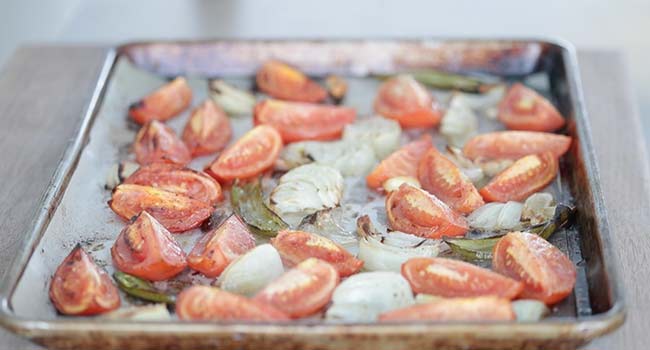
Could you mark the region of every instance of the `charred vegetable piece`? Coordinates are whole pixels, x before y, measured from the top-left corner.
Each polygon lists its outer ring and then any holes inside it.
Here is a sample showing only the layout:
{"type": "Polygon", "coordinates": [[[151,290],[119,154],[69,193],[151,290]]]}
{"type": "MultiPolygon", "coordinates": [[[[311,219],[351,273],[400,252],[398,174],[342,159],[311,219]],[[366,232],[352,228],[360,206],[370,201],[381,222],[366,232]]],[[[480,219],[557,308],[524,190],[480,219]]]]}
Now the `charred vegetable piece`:
{"type": "Polygon", "coordinates": [[[127,294],[133,297],[147,301],[159,303],[174,304],[176,300],[176,296],[165,293],[155,288],[151,282],[145,280],[129,274],[117,270],[113,275],[113,277],[117,283],[118,287],[127,294]]]}
{"type": "Polygon", "coordinates": [[[131,184],[123,184],[116,187],[112,194],[112,198],[108,203],[113,211],[125,220],[130,220],[143,211],[147,211],[168,230],[175,233],[187,231],[200,226],[204,220],[208,218],[214,209],[210,204],[179,194],[148,186],[135,185],[131,184]]]}
{"type": "Polygon", "coordinates": [[[60,313],[67,315],[75,315],[86,316],[99,314],[117,309],[120,305],[119,294],[116,287],[112,283],[107,273],[96,265],[92,259],[78,244],[58,267],[50,282],[49,296],[53,304],[60,313]]]}
{"type": "Polygon", "coordinates": [[[182,139],[187,146],[193,157],[211,154],[221,150],[227,145],[232,135],[232,129],[228,118],[224,111],[211,100],[206,100],[192,111],[191,115],[184,128],[182,135],[182,139]]]}
{"type": "Polygon", "coordinates": [[[254,110],[254,125],[270,125],[279,131],[285,143],[309,140],[333,140],[341,137],[344,127],[356,120],[356,110],[349,107],[336,106],[284,101],[268,99],[257,103],[254,110]]]}
{"type": "Polygon", "coordinates": [[[154,120],[144,125],[137,134],[133,146],[137,162],[142,165],[157,163],[169,163],[183,165],[188,164],[191,160],[190,152],[180,138],[175,134],[173,129],[159,121],[154,120]]]}
{"type": "Polygon", "coordinates": [[[402,127],[409,128],[426,128],[436,126],[441,120],[442,113],[432,95],[420,84],[410,76],[406,75],[401,75],[389,79],[381,84],[374,102],[374,111],[384,117],[398,121],[402,127]]]}
{"type": "Polygon", "coordinates": [[[129,115],[133,120],[139,124],[144,124],[152,120],[165,121],[179,114],[190,105],[192,98],[192,92],[186,80],[182,77],[177,78],[158,89],[129,107],[129,115]]]}
{"type": "Polygon", "coordinates": [[[368,187],[375,189],[380,188],[386,180],[400,176],[408,176],[417,178],[417,172],[419,161],[426,152],[433,147],[431,136],[427,134],[418,139],[403,146],[399,149],[391,154],[378,165],[366,178],[366,183],[368,187]]]}
{"type": "Polygon", "coordinates": [[[509,300],[491,296],[486,297],[441,299],[441,300],[412,306],[387,312],[380,315],[379,320],[384,322],[393,321],[420,321],[424,320],[437,321],[513,321],[516,317],[511,304],[509,300]]]}
{"type": "Polygon", "coordinates": [[[230,115],[243,115],[252,113],[256,100],[255,96],[249,92],[235,87],[222,80],[212,80],[209,85],[210,89],[210,95],[213,101],[223,109],[227,113],[230,115]]]}
{"type": "Polygon", "coordinates": [[[285,63],[277,61],[266,61],[258,71],[256,77],[257,87],[263,92],[275,98],[284,100],[315,103],[321,102],[327,98],[327,91],[299,70],[285,63]]]}
{"type": "Polygon", "coordinates": [[[334,75],[328,75],[325,80],[325,84],[327,91],[329,95],[336,104],[341,103],[347,93],[348,85],[347,83],[342,77],[334,75]]]}
{"type": "Polygon", "coordinates": [[[519,83],[515,83],[508,91],[499,105],[498,118],[508,129],[517,130],[524,130],[550,132],[558,129],[565,125],[565,120],[554,106],[545,98],[533,90],[519,83]]]}
{"type": "Polygon", "coordinates": [[[177,275],[187,267],[186,256],[182,249],[167,230],[144,210],[135,220],[121,231],[111,249],[111,257],[116,268],[121,271],[132,275],[152,281],[162,281],[177,275]]]}
{"type": "Polygon", "coordinates": [[[259,181],[252,181],[244,184],[235,183],[231,190],[231,201],[233,208],[240,218],[249,225],[254,232],[268,236],[275,236],[278,231],[288,228],[287,224],[265,204],[261,188],[259,181]]]}

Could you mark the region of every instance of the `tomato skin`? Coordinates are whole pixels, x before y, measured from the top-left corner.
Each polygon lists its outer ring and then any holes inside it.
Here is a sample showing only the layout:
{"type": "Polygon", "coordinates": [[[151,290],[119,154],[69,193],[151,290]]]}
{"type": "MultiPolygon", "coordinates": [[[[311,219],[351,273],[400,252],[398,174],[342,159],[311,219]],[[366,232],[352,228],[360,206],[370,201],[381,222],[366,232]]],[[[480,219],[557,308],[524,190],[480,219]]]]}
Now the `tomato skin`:
{"type": "Polygon", "coordinates": [[[542,154],[525,156],[516,161],[510,166],[497,175],[484,187],[479,192],[486,202],[493,202],[522,201],[532,194],[542,189],[555,179],[559,168],[558,159],[551,153],[547,152],[542,154]]]}
{"type": "Polygon", "coordinates": [[[403,275],[412,287],[414,293],[424,293],[449,298],[464,297],[494,296],[510,300],[515,298],[523,291],[523,284],[510,278],[466,262],[443,258],[412,258],[403,264],[401,270],[403,275]]]}
{"type": "Polygon", "coordinates": [[[95,264],[93,260],[78,244],[58,267],[51,280],[49,291],[49,296],[56,309],[63,314],[85,316],[95,315],[118,309],[121,303],[118,291],[106,272],[95,264]]]}
{"type": "Polygon", "coordinates": [[[129,220],[143,211],[146,211],[164,226],[168,230],[174,233],[186,231],[200,226],[202,222],[210,216],[214,208],[210,205],[204,202],[193,199],[186,196],[148,186],[135,185],[129,184],[120,184],[113,191],[112,198],[108,203],[113,211],[125,220],[129,220]]]}
{"type": "Polygon", "coordinates": [[[565,120],[554,106],[545,98],[533,90],[519,83],[515,83],[508,91],[500,103],[498,113],[498,118],[508,129],[517,130],[544,131],[548,132],[556,130],[564,126],[565,120]]]}
{"type": "Polygon", "coordinates": [[[374,103],[374,108],[375,112],[387,118],[397,120],[403,128],[426,128],[438,125],[442,117],[442,113],[432,95],[423,86],[410,76],[406,75],[402,75],[396,77],[390,78],[381,85],[374,103]]]}
{"type": "Polygon", "coordinates": [[[193,110],[184,128],[182,135],[182,139],[193,157],[201,156],[211,154],[221,150],[225,147],[232,137],[232,130],[228,116],[217,104],[210,100],[205,100],[203,103],[193,110]]]}
{"type": "Polygon", "coordinates": [[[125,184],[133,184],[145,186],[149,186],[180,194],[209,204],[213,206],[217,204],[223,197],[222,189],[218,182],[211,177],[204,173],[172,164],[156,163],[141,167],[123,182],[125,184]]]}
{"type": "Polygon", "coordinates": [[[254,177],[271,168],[279,156],[282,146],[282,140],[280,134],[273,127],[266,125],[259,125],[250,130],[232,145],[226,149],[206,168],[206,172],[218,180],[228,182],[237,179],[249,179],[254,177]]]}
{"type": "Polygon", "coordinates": [[[366,178],[366,182],[367,186],[374,189],[378,189],[382,187],[383,183],[391,178],[401,176],[408,176],[417,178],[418,166],[420,160],[425,153],[434,146],[432,144],[432,139],[430,135],[426,134],[419,139],[403,146],[383,160],[380,163],[366,178]]]}
{"type": "Polygon", "coordinates": [[[272,97],[284,100],[293,101],[315,103],[324,101],[327,97],[327,91],[296,68],[290,66],[282,62],[270,60],[264,63],[258,71],[256,75],[256,83],[258,88],[263,92],[272,97]]]}
{"type": "Polygon", "coordinates": [[[160,281],[168,279],[178,274],[187,267],[187,263],[185,254],[168,230],[163,227],[155,218],[144,210],[135,220],[121,231],[111,249],[112,262],[118,270],[151,281],[160,281]]]}
{"type": "Polygon", "coordinates": [[[528,131],[502,131],[496,132],[481,134],[474,137],[467,142],[463,148],[463,152],[465,156],[473,160],[480,159],[511,159],[515,160],[528,155],[549,152],[553,153],[558,158],[565,154],[569,149],[572,141],[571,137],[563,135],[542,132],[528,131]]]}
{"type": "Polygon", "coordinates": [[[404,308],[390,311],[379,315],[379,321],[383,322],[398,321],[420,321],[424,320],[431,321],[508,321],[515,320],[515,315],[509,300],[495,297],[477,297],[475,298],[459,298],[447,299],[424,304],[418,304],[404,308]]]}
{"type": "Polygon", "coordinates": [[[544,239],[534,234],[522,232],[511,232],[498,241],[493,250],[493,258],[492,263],[494,270],[524,283],[524,289],[520,297],[540,300],[548,305],[552,305],[566,298],[572,291],[576,281],[576,268],[570,259],[556,247],[544,239]]]}
{"type": "Polygon", "coordinates": [[[346,107],[282,101],[267,99],[256,104],[254,111],[254,125],[270,125],[280,132],[284,143],[288,143],[309,140],[332,140],[340,138],[345,126],[353,122],[356,118],[356,109],[346,107]]]}
{"type": "Polygon", "coordinates": [[[192,92],[184,77],[178,77],[176,78],[130,106],[129,109],[129,116],[137,123],[142,125],[153,120],[165,121],[179,114],[183,111],[190,105],[192,98],[192,92]]]}
{"type": "Polygon", "coordinates": [[[473,184],[452,161],[448,159],[435,148],[431,148],[421,159],[418,166],[418,179],[424,189],[435,196],[454,210],[464,214],[468,214],[485,204],[483,199],[473,184]]]}
{"type": "Polygon", "coordinates": [[[331,299],[333,292],[340,280],[338,272],[331,264],[316,258],[310,258],[303,261],[258,292],[254,299],[268,304],[287,314],[290,318],[299,318],[311,315],[317,312],[327,305],[331,299]]]}
{"type": "Polygon", "coordinates": [[[302,231],[283,230],[279,232],[277,236],[271,239],[271,243],[279,252],[286,265],[293,266],[311,257],[318,258],[331,264],[338,270],[340,277],[346,277],[355,273],[359,272],[363,265],[363,261],[356,258],[344,248],[335,242],[329,239],[319,235],[302,231]]]}
{"type": "Polygon", "coordinates": [[[188,164],[191,160],[190,152],[182,141],[178,138],[173,130],[161,122],[154,120],[144,125],[137,133],[133,148],[136,155],[136,160],[139,164],[144,165],[155,163],[169,163],[183,165],[188,164]]]}
{"type": "Polygon", "coordinates": [[[214,287],[198,285],[194,285],[182,291],[179,295],[178,294],[175,310],[178,317],[182,320],[205,320],[220,321],[224,320],[237,321],[281,321],[289,319],[286,315],[271,306],[246,298],[242,296],[224,291],[214,287]]]}
{"type": "Polygon", "coordinates": [[[434,239],[438,239],[446,236],[462,236],[468,231],[469,227],[464,217],[452,210],[446,205],[434,196],[422,190],[407,184],[402,184],[398,190],[390,192],[386,198],[386,208],[389,225],[391,229],[408,233],[423,237],[434,239]]]}
{"type": "Polygon", "coordinates": [[[233,214],[218,227],[207,233],[199,239],[188,256],[188,261],[189,267],[204,274],[206,276],[212,278],[219,276],[224,269],[233,261],[238,257],[255,247],[255,239],[249,231],[247,227],[237,216],[233,214]]]}

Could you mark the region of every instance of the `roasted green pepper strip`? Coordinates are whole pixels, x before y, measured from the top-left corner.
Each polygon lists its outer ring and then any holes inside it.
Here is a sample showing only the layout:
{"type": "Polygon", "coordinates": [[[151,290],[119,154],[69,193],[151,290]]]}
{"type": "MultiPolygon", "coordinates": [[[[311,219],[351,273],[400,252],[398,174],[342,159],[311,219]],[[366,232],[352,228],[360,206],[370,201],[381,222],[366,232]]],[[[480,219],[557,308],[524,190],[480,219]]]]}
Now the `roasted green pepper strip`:
{"type": "Polygon", "coordinates": [[[255,181],[242,184],[236,183],[232,186],[231,193],[231,203],[234,210],[251,228],[255,232],[259,234],[272,237],[276,235],[278,231],[288,228],[287,224],[264,203],[261,187],[259,181],[255,181]]]}
{"type": "Polygon", "coordinates": [[[150,282],[128,274],[118,271],[113,274],[113,277],[117,283],[118,287],[127,294],[140,299],[159,303],[174,304],[176,299],[174,295],[170,295],[156,289],[150,282]]]}
{"type": "MultiPolygon", "coordinates": [[[[485,92],[495,85],[482,80],[468,76],[433,70],[423,70],[421,71],[408,72],[413,78],[422,84],[436,89],[449,90],[458,90],[471,93],[481,93],[485,92]]],[[[384,79],[388,78],[391,76],[381,75],[377,78],[384,79]]]]}
{"type": "MultiPolygon", "coordinates": [[[[443,239],[449,246],[453,252],[464,258],[471,260],[487,260],[492,258],[492,252],[493,248],[496,244],[505,234],[500,234],[487,238],[474,239],[462,238],[445,238],[443,239]]],[[[561,204],[557,204],[553,218],[547,222],[524,229],[523,231],[534,233],[547,240],[558,230],[567,226],[575,212],[575,208],[561,204]]]]}

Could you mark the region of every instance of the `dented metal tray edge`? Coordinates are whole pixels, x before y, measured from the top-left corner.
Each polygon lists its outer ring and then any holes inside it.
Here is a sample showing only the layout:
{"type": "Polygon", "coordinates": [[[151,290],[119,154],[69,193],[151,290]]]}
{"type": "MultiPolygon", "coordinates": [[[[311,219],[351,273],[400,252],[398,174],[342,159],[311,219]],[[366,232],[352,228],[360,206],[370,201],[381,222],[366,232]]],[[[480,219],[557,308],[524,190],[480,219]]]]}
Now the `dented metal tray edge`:
{"type": "MultiPolygon", "coordinates": [[[[387,336],[416,334],[422,332],[430,332],[441,337],[455,332],[483,334],[486,339],[507,337],[509,333],[529,336],[540,340],[558,337],[583,343],[613,331],[624,323],[625,311],[621,285],[612,248],[610,230],[604,199],[600,185],[598,167],[592,145],[591,135],[578,72],[577,56],[574,47],[569,43],[560,39],[536,38],[427,38],[424,40],[537,42],[554,46],[561,49],[570,91],[570,97],[575,109],[580,151],[584,155],[588,173],[588,180],[593,197],[605,264],[604,269],[612,286],[613,302],[612,307],[604,313],[577,318],[553,319],[527,323],[434,323],[430,322],[377,324],[315,324],[294,323],[290,324],[246,323],[218,324],[203,322],[173,322],[93,320],[88,318],[47,320],[29,319],[18,316],[11,309],[9,300],[35,248],[46,229],[54,213],[80,158],[109,80],[112,70],[122,48],[142,42],[130,43],[108,50],[93,93],[73,140],[69,144],[38,207],[35,217],[16,257],[0,282],[0,325],[16,333],[32,339],[45,339],[49,337],[63,337],[89,332],[110,334],[115,333],[126,337],[137,334],[144,335],[182,334],[224,337],[229,334],[280,335],[288,336],[297,335],[367,335],[383,333],[387,336]]],[[[366,40],[401,40],[398,38],[366,38],[366,40]]],[[[195,43],[198,41],[183,41],[182,43],[195,43]]],[[[164,43],[179,43],[179,41],[169,41],[164,43]]],[[[209,42],[214,40],[202,40],[198,42],[209,42]]]]}

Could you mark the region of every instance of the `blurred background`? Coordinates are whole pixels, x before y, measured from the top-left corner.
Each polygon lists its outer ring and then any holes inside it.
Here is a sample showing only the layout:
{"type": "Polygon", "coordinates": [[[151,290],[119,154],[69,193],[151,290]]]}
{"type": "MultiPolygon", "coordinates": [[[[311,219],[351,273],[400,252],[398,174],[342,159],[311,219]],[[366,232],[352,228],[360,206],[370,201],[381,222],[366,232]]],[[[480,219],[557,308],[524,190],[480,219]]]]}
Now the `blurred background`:
{"type": "Polygon", "coordinates": [[[227,37],[238,38],[334,37],[369,37],[392,36],[402,37],[451,36],[455,37],[512,36],[557,37],[567,39],[580,49],[616,49],[625,53],[644,125],[646,138],[650,136],[650,118],[644,117],[650,115],[650,24],[650,0],[605,1],[601,0],[566,0],[527,1],[509,0],[477,1],[466,0],[444,1],[420,1],[342,0],[316,1],[242,0],[237,1],[177,0],[170,1],[154,0],[107,0],[103,1],[79,0],[40,1],[34,0],[4,0],[0,16],[0,68],[18,46],[45,43],[67,44],[112,45],[130,40],[227,37]]]}

